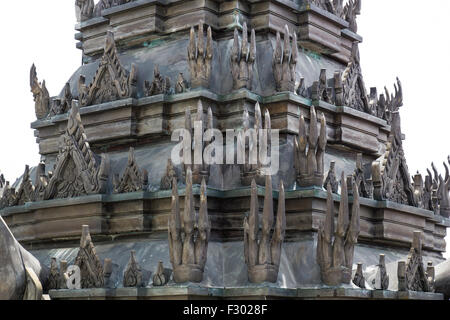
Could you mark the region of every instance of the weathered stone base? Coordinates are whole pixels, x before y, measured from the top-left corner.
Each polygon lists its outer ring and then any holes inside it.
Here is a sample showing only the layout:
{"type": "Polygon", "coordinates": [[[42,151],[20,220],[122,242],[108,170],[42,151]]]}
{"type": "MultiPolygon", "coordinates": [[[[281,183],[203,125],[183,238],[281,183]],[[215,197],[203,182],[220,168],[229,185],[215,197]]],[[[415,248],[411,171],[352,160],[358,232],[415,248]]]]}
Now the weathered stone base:
{"type": "Polygon", "coordinates": [[[258,265],[248,269],[249,282],[254,283],[261,283],[266,282],[273,283],[277,282],[278,274],[278,269],[280,269],[273,265],[258,265]]]}
{"type": "Polygon", "coordinates": [[[407,292],[382,291],[378,290],[373,291],[369,290],[346,288],[325,288],[291,289],[281,288],[266,286],[233,288],[211,288],[196,286],[189,286],[185,287],[177,286],[167,286],[169,287],[137,288],[101,289],[65,290],[51,290],[49,294],[52,300],[193,300],[198,299],[225,300],[229,299],[236,300],[242,299],[249,300],[269,299],[270,300],[282,299],[305,300],[350,300],[444,300],[443,294],[405,291],[407,292]]]}
{"type": "Polygon", "coordinates": [[[252,172],[247,172],[243,174],[241,174],[241,184],[244,186],[251,186],[252,180],[254,179],[257,185],[264,186],[265,184],[265,176],[261,175],[258,171],[254,171],[252,172]]]}
{"type": "Polygon", "coordinates": [[[325,177],[321,174],[317,174],[317,173],[312,176],[308,176],[298,175],[297,178],[297,182],[299,187],[308,187],[317,186],[322,187],[324,178],[325,177]]]}
{"type": "Polygon", "coordinates": [[[346,284],[350,284],[351,281],[352,271],[347,268],[341,267],[337,267],[339,268],[330,268],[330,269],[326,271],[321,273],[322,279],[322,280],[326,285],[333,286],[338,286],[343,283],[346,284]]]}
{"type": "Polygon", "coordinates": [[[203,270],[197,265],[182,265],[175,268],[174,269],[174,281],[177,283],[181,283],[192,282],[197,283],[202,282],[203,278],[203,270]]]}

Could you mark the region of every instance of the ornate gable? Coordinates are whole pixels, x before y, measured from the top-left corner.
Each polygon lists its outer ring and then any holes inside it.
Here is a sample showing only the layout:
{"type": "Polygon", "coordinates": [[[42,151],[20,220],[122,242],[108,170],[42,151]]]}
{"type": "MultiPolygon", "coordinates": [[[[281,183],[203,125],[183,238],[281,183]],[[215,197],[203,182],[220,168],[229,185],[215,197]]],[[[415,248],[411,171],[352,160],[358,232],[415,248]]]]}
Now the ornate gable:
{"type": "Polygon", "coordinates": [[[105,193],[109,168],[109,160],[106,155],[102,155],[101,162],[91,150],[82,124],[77,102],[74,102],[69,117],[67,128],[62,140],[62,145],[55,164],[55,168],[52,176],[45,191],[44,200],[74,197],[92,194],[105,193]]]}
{"type": "Polygon", "coordinates": [[[429,277],[429,273],[433,273],[433,269],[431,266],[430,270],[426,270],[423,263],[422,252],[422,232],[416,231],[418,232],[414,232],[413,242],[407,259],[406,266],[404,262],[400,264],[403,270],[399,270],[399,275],[403,275],[403,281],[399,281],[399,291],[403,291],[408,290],[412,291],[429,292],[433,292],[433,277],[429,277]]]}
{"type": "Polygon", "coordinates": [[[128,163],[126,168],[120,180],[116,174],[114,181],[114,193],[124,193],[141,191],[145,191],[148,186],[148,174],[147,170],[141,170],[137,165],[134,152],[134,148],[130,148],[128,163]]]}
{"type": "Polygon", "coordinates": [[[75,265],[80,268],[81,276],[81,288],[100,288],[104,286],[104,270],[99,258],[97,255],[94,244],[93,244],[89,230],[89,226],[83,224],[79,251],[75,260],[75,265]]]}
{"type": "Polygon", "coordinates": [[[372,113],[369,105],[369,101],[362,74],[360,63],[359,51],[358,44],[353,45],[352,61],[349,63],[342,76],[343,92],[344,104],[347,106],[366,113],[372,113]]]}
{"type": "Polygon", "coordinates": [[[35,197],[34,196],[34,188],[30,179],[29,168],[27,164],[22,180],[22,182],[16,194],[15,205],[24,205],[25,203],[34,201],[35,197]]]}
{"type": "Polygon", "coordinates": [[[414,194],[414,190],[404,154],[402,143],[401,123],[399,109],[403,105],[402,94],[402,89],[400,81],[398,81],[398,89],[396,86],[396,95],[391,100],[389,109],[392,117],[391,126],[391,131],[388,142],[387,149],[384,155],[375,161],[372,165],[372,174],[374,190],[374,200],[386,200],[417,207],[418,205],[414,194]]]}
{"type": "Polygon", "coordinates": [[[136,66],[132,64],[130,73],[123,67],[120,62],[115,44],[114,37],[112,32],[108,32],[106,39],[105,49],[98,68],[90,86],[85,85],[85,76],[80,76],[78,87],[80,106],[87,106],[133,97],[136,93],[137,71],[136,66]]]}

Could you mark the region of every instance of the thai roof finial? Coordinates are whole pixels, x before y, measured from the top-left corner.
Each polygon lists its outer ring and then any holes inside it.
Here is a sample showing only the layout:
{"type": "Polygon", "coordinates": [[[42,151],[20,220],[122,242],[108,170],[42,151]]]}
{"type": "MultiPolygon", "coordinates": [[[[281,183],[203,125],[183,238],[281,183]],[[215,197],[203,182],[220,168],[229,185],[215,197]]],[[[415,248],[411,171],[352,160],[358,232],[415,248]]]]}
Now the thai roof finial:
{"type": "Polygon", "coordinates": [[[308,187],[315,186],[322,187],[324,179],[324,156],[327,143],[327,128],[325,115],[323,113],[320,118],[321,127],[320,128],[320,133],[317,126],[317,114],[313,105],[310,112],[310,118],[309,137],[306,133],[306,126],[304,117],[300,115],[299,124],[299,138],[295,140],[295,167],[297,175],[297,182],[300,187],[308,187]]]}
{"type": "Polygon", "coordinates": [[[188,167],[186,175],[186,189],[184,211],[180,212],[178,189],[175,179],[172,184],[172,200],[171,213],[169,219],[169,244],[170,258],[173,268],[173,278],[176,283],[193,282],[201,282],[203,278],[203,274],[206,263],[208,246],[211,228],[208,214],[206,188],[206,183],[204,178],[201,185],[200,208],[197,216],[195,212],[192,185],[192,171],[188,167]]]}
{"type": "Polygon", "coordinates": [[[297,36],[295,32],[293,34],[292,45],[290,42],[290,34],[288,26],[286,24],[284,30],[284,45],[282,45],[280,33],[278,30],[273,58],[273,69],[276,88],[277,93],[285,91],[293,92],[295,91],[296,77],[296,68],[299,54],[298,51],[297,36]]]}
{"type": "Polygon", "coordinates": [[[285,204],[285,195],[283,182],[280,180],[277,216],[275,226],[273,227],[274,220],[272,182],[271,176],[267,174],[263,211],[261,225],[261,230],[259,230],[259,206],[256,181],[252,180],[250,211],[248,218],[246,217],[244,221],[244,251],[245,259],[248,269],[248,278],[251,283],[276,282],[278,278],[282,247],[285,236],[286,227],[285,204]]]}
{"type": "Polygon", "coordinates": [[[239,33],[236,27],[234,31],[234,39],[231,57],[231,69],[233,80],[233,89],[236,90],[243,88],[252,89],[253,70],[256,59],[256,44],[255,29],[251,30],[250,46],[248,43],[248,35],[247,24],[244,22],[242,34],[242,42],[240,46],[239,41],[239,33]]]}
{"type": "Polygon", "coordinates": [[[317,252],[317,261],[320,267],[322,280],[326,285],[335,286],[342,284],[350,284],[351,280],[354,252],[354,248],[360,233],[359,194],[357,185],[353,182],[353,190],[354,194],[351,219],[348,199],[347,184],[345,174],[342,172],[341,185],[341,198],[337,223],[336,230],[334,228],[334,202],[330,183],[327,187],[327,209],[324,223],[321,224],[318,235],[317,252]]]}
{"type": "Polygon", "coordinates": [[[188,59],[191,76],[191,84],[192,88],[196,88],[200,87],[209,88],[212,65],[213,53],[212,30],[208,25],[206,41],[206,49],[204,42],[204,29],[203,22],[200,22],[198,28],[198,37],[196,42],[195,29],[191,26],[190,35],[190,39],[188,49],[188,59]]]}

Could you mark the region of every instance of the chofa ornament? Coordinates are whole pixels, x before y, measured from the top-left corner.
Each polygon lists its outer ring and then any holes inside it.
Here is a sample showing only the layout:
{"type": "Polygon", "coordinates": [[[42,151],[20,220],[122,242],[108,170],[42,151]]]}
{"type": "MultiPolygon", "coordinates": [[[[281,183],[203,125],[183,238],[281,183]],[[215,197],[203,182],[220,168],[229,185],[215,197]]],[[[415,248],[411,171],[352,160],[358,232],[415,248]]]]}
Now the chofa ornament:
{"type": "Polygon", "coordinates": [[[283,181],[280,181],[278,203],[278,208],[275,226],[273,227],[274,220],[272,182],[271,176],[267,175],[264,201],[264,205],[261,222],[259,222],[259,205],[256,181],[252,181],[251,189],[250,212],[244,221],[244,249],[245,259],[248,270],[248,278],[250,283],[276,282],[278,278],[282,249],[282,245],[285,237],[286,226],[285,205],[285,195],[283,181]],[[260,223],[262,227],[260,231],[260,223]]]}
{"type": "Polygon", "coordinates": [[[322,280],[326,285],[335,286],[342,284],[350,284],[352,275],[354,251],[360,232],[360,213],[359,194],[357,185],[353,181],[353,202],[350,216],[346,178],[344,173],[342,173],[341,184],[341,197],[337,222],[335,229],[334,215],[335,216],[333,195],[332,194],[331,185],[327,185],[327,207],[325,221],[321,224],[318,235],[317,250],[317,261],[320,267],[322,280]]]}
{"type": "Polygon", "coordinates": [[[172,184],[172,201],[171,212],[168,225],[169,235],[170,260],[174,269],[173,274],[173,278],[176,283],[193,282],[202,282],[207,258],[208,245],[211,229],[208,213],[206,187],[206,183],[204,179],[201,186],[200,207],[197,215],[195,211],[192,184],[192,171],[188,167],[186,175],[186,185],[184,211],[180,211],[178,188],[175,179],[172,184]]]}

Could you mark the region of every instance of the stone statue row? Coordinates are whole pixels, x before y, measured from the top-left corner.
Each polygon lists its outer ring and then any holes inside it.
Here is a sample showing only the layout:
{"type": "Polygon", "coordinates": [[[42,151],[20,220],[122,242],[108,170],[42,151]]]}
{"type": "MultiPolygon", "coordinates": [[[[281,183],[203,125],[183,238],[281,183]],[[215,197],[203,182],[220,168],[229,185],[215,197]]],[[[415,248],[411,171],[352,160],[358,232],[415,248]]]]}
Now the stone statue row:
{"type": "Polygon", "coordinates": [[[424,180],[423,177],[419,172],[413,177],[414,196],[419,207],[428,210],[433,211],[436,215],[440,215],[446,217],[450,217],[450,173],[449,169],[450,161],[450,155],[447,160],[449,164],[443,163],[445,170],[445,177],[438,173],[436,166],[432,162],[433,175],[429,169],[427,169],[427,175],[424,180]]]}
{"type": "Polygon", "coordinates": [[[357,34],[357,28],[356,17],[361,14],[361,0],[347,0],[344,6],[344,0],[307,0],[306,2],[317,6],[345,20],[349,23],[349,29],[357,34]]]}
{"type": "MultiPolygon", "coordinates": [[[[360,262],[353,273],[354,252],[360,232],[360,208],[357,183],[352,179],[353,200],[349,200],[347,189],[347,179],[343,173],[341,180],[342,187],[338,215],[335,222],[335,206],[330,183],[327,188],[327,203],[325,217],[319,228],[316,252],[316,257],[321,273],[322,282],[328,286],[338,286],[352,283],[362,289],[389,290],[389,277],[386,267],[385,256],[381,254],[376,273],[366,278],[363,272],[363,266],[360,262]]],[[[166,269],[160,261],[152,279],[151,286],[165,286],[171,279],[176,283],[203,282],[208,253],[208,244],[210,240],[211,224],[208,211],[206,182],[202,180],[198,213],[195,209],[193,191],[192,173],[189,167],[187,174],[187,181],[183,210],[180,209],[179,193],[176,181],[173,181],[171,210],[168,223],[168,234],[170,261],[174,270],[166,269]]],[[[267,176],[262,213],[256,184],[253,179],[251,189],[250,210],[244,219],[244,254],[249,283],[277,283],[283,244],[287,227],[286,220],[284,183],[280,182],[277,213],[275,218],[271,176],[267,176]]],[[[52,260],[46,289],[114,288],[117,284],[111,275],[113,271],[111,259],[105,259],[103,266],[98,257],[90,235],[88,226],[83,226],[79,252],[75,260],[74,266],[68,268],[66,261],[61,261],[58,269],[56,258],[52,260]]],[[[434,268],[429,261],[426,270],[422,258],[422,232],[415,232],[411,249],[406,261],[398,261],[398,291],[411,291],[434,292],[434,268]]],[[[135,251],[131,251],[130,260],[123,274],[123,287],[141,287],[146,286],[147,271],[143,270],[137,260],[135,251]]]]}
{"type": "Polygon", "coordinates": [[[105,9],[132,2],[137,0],[100,0],[96,5],[93,0],[76,0],[75,3],[77,21],[82,22],[88,20],[92,18],[101,16],[101,11],[105,9]]]}
{"type": "MultiPolygon", "coordinates": [[[[349,23],[349,29],[356,33],[357,29],[356,17],[361,14],[361,0],[349,0],[344,6],[344,0],[308,0],[308,2],[317,6],[345,20],[349,23]]],[[[96,4],[94,4],[94,0],[76,0],[75,3],[77,21],[83,22],[92,18],[101,16],[101,11],[105,9],[124,4],[135,1],[137,0],[101,0],[96,4]]]]}
{"type": "MultiPolygon", "coordinates": [[[[367,95],[360,66],[358,45],[354,43],[352,58],[345,70],[336,72],[333,79],[327,79],[326,69],[321,70],[318,81],[314,81],[311,87],[307,88],[303,77],[297,78],[297,65],[299,56],[296,32],[291,34],[286,24],[282,42],[280,32],[277,32],[272,64],[276,92],[291,92],[316,101],[321,100],[339,106],[347,106],[384,119],[389,123],[395,104],[401,102],[401,90],[392,97],[386,89],[386,97],[382,94],[378,99],[376,89],[372,87],[370,95],[367,95]]],[[[99,104],[127,98],[136,98],[138,67],[133,63],[129,71],[123,67],[119,59],[113,33],[109,31],[107,33],[104,51],[97,70],[90,84],[86,84],[85,75],[80,75],[78,83],[78,97],[72,97],[70,83],[66,84],[62,97],[51,98],[44,82],[39,82],[34,64],[30,71],[30,84],[34,99],[36,116],[40,120],[69,111],[72,99],[78,98],[81,107],[99,104]]],[[[214,53],[211,27],[207,28],[205,39],[203,23],[199,23],[197,37],[193,26],[190,31],[189,44],[187,50],[187,60],[191,78],[188,84],[181,72],[175,80],[175,86],[171,89],[171,80],[160,73],[158,64],[154,66],[153,81],[145,80],[143,90],[145,96],[164,94],[179,94],[198,87],[209,88],[212,71],[212,64],[214,53]]],[[[233,80],[233,90],[245,89],[254,90],[253,77],[257,54],[255,30],[251,30],[249,43],[247,26],[244,22],[240,41],[238,28],[234,32],[234,37],[230,60],[231,72],[233,80]]]]}
{"type": "MultiPolygon", "coordinates": [[[[89,231],[89,226],[85,225],[82,228],[82,232],[79,250],[73,265],[69,266],[65,260],[61,260],[58,267],[58,262],[56,258],[52,258],[50,266],[49,277],[44,287],[48,290],[54,290],[65,289],[74,290],[94,288],[115,288],[117,278],[112,275],[116,272],[112,259],[106,258],[102,264],[98,256],[89,231]]],[[[142,269],[137,260],[136,253],[133,249],[130,253],[130,258],[126,268],[123,274],[123,279],[122,283],[123,287],[139,287],[146,286],[145,280],[150,273],[142,269]]],[[[172,271],[165,268],[162,262],[160,261],[152,277],[150,284],[154,286],[163,286],[169,281],[172,271]]]]}
{"type": "MultiPolygon", "coordinates": [[[[99,156],[92,152],[86,137],[79,113],[79,107],[77,101],[73,99],[66,131],[62,138],[61,146],[54,169],[47,173],[43,163],[39,164],[36,170],[35,186],[31,183],[30,170],[27,165],[18,191],[10,187],[9,182],[5,183],[0,201],[0,208],[22,205],[29,202],[102,193],[106,193],[109,174],[109,159],[106,154],[99,156]]],[[[385,154],[372,163],[372,176],[368,177],[365,171],[362,154],[357,154],[355,171],[352,176],[357,185],[360,197],[387,200],[432,211],[445,217],[449,217],[449,167],[444,163],[446,171],[445,178],[440,175],[433,163],[434,176],[429,170],[425,180],[418,174],[411,181],[403,151],[401,134],[399,112],[394,112],[393,123],[385,154]]],[[[310,110],[308,128],[303,114],[299,118],[299,135],[294,142],[294,164],[296,175],[296,185],[302,187],[322,187],[327,189],[329,183],[333,193],[337,193],[339,187],[334,162],[330,162],[329,171],[325,176],[324,156],[327,143],[327,121],[324,114],[317,115],[313,105],[310,110]]],[[[250,117],[248,110],[244,111],[242,123],[243,128],[238,136],[238,145],[250,156],[255,150],[270,149],[271,139],[269,135],[265,140],[251,134],[250,129],[257,131],[264,128],[269,131],[272,127],[270,113],[266,109],[263,120],[260,104],[256,102],[254,116],[250,117]]],[[[124,193],[149,190],[148,172],[139,168],[135,156],[134,148],[130,148],[128,163],[122,175],[117,174],[113,175],[113,193],[124,193]]],[[[185,128],[192,136],[191,161],[194,157],[194,146],[202,145],[202,153],[210,143],[203,140],[203,134],[199,137],[195,135],[192,125],[193,121],[201,121],[203,125],[203,133],[214,128],[214,117],[210,107],[206,112],[200,100],[194,119],[189,108],[185,111],[185,128]]],[[[194,184],[200,184],[203,178],[208,183],[210,172],[210,166],[204,162],[198,165],[182,165],[182,175],[178,173],[170,158],[166,170],[160,184],[160,190],[168,190],[172,188],[172,182],[174,178],[179,182],[184,179],[188,166],[192,171],[194,184]]],[[[258,156],[257,163],[252,163],[246,157],[244,164],[240,165],[242,186],[250,186],[253,179],[259,185],[264,185],[265,181],[264,166],[258,156]]]]}
{"type": "MultiPolygon", "coordinates": [[[[435,292],[435,269],[432,262],[428,262],[426,268],[423,262],[422,253],[422,241],[423,233],[419,231],[415,231],[413,237],[413,242],[409,253],[407,257],[406,261],[402,260],[397,262],[397,291],[435,292]]],[[[395,286],[390,286],[390,278],[387,271],[385,255],[380,253],[378,266],[375,273],[373,273],[366,279],[363,272],[363,265],[359,262],[353,280],[353,284],[362,289],[385,290],[394,289],[395,286]]]]}
{"type": "MultiPolygon", "coordinates": [[[[135,251],[131,251],[129,262],[123,274],[122,287],[165,286],[173,279],[174,283],[203,282],[211,231],[211,224],[208,210],[206,181],[202,180],[198,213],[196,212],[193,192],[192,171],[188,168],[183,210],[181,210],[177,184],[173,180],[171,210],[168,221],[168,235],[170,259],[173,269],[166,269],[161,261],[152,277],[140,266],[135,251]]],[[[248,280],[252,283],[277,282],[281,262],[282,248],[287,228],[284,185],[281,180],[278,195],[278,208],[275,218],[271,176],[267,176],[262,212],[256,182],[252,181],[249,213],[245,216],[243,225],[244,239],[244,255],[248,273],[248,280]]],[[[0,243],[7,254],[13,255],[17,250],[11,250],[10,245],[15,243],[24,252],[20,255],[24,260],[20,264],[35,266],[27,268],[28,285],[23,284],[27,289],[24,297],[30,299],[41,299],[43,290],[64,289],[113,288],[118,286],[116,266],[111,259],[105,259],[102,264],[98,256],[87,225],[82,227],[79,251],[72,266],[68,266],[67,261],[58,261],[52,258],[48,274],[37,277],[39,263],[33,263],[33,257],[17,243],[1,218],[2,226],[6,226],[2,232],[4,241],[0,243]]],[[[325,217],[319,228],[316,252],[317,262],[321,271],[322,282],[329,286],[338,286],[351,283],[355,247],[360,233],[360,215],[359,194],[356,182],[352,180],[353,200],[348,197],[346,177],[342,173],[340,201],[336,223],[334,200],[330,183],[327,188],[327,203],[325,217]]],[[[399,291],[417,291],[432,292],[434,288],[434,269],[430,262],[425,270],[422,259],[422,232],[415,232],[412,246],[407,261],[399,261],[398,266],[399,291]]],[[[352,282],[360,288],[371,288],[377,290],[389,290],[389,279],[384,255],[380,255],[380,260],[375,278],[366,278],[359,262],[352,282]]],[[[15,263],[11,256],[11,261],[5,260],[5,267],[15,263]]],[[[0,267],[0,276],[4,270],[0,267]]]]}

